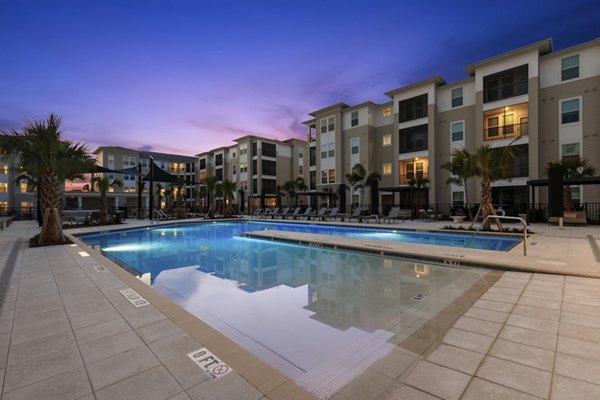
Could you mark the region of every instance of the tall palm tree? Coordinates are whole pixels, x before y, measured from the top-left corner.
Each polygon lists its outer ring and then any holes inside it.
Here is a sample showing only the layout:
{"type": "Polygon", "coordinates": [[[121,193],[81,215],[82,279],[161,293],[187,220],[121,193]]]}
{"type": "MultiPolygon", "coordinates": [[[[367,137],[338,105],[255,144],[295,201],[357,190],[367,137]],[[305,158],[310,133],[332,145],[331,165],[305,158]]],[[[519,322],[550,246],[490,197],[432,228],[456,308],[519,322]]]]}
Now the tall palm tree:
{"type": "Polygon", "coordinates": [[[92,185],[96,187],[96,188],[100,194],[100,200],[99,221],[101,224],[105,224],[109,222],[108,213],[108,208],[107,193],[110,188],[115,188],[123,186],[123,182],[118,179],[113,179],[112,181],[106,176],[94,176],[92,179],[92,185]]]}
{"type": "Polygon", "coordinates": [[[175,199],[175,206],[178,218],[184,218],[184,209],[185,187],[185,179],[180,176],[177,180],[176,184],[175,199]]]}
{"type": "Polygon", "coordinates": [[[471,209],[469,205],[468,186],[467,187],[468,180],[476,176],[476,164],[475,155],[471,153],[466,149],[453,149],[451,156],[451,161],[447,162],[441,167],[451,172],[451,176],[446,180],[446,184],[452,184],[464,187],[465,196],[465,200],[468,216],[473,221],[473,217],[471,209]]]}
{"type": "Polygon", "coordinates": [[[245,198],[244,200],[245,193],[244,189],[240,188],[241,189],[237,189],[237,193],[239,198],[238,210],[239,208],[240,213],[242,213],[244,212],[243,208],[244,206],[245,198]]]}
{"type": "Polygon", "coordinates": [[[155,188],[156,192],[155,193],[156,199],[156,203],[157,203],[155,208],[157,209],[161,209],[161,202],[163,194],[163,191],[164,187],[159,183],[157,184],[155,184],[155,188]]]}
{"type": "Polygon", "coordinates": [[[295,192],[295,205],[297,208],[298,204],[298,194],[306,191],[308,187],[307,186],[303,178],[302,177],[298,177],[294,182],[295,192]]]}
{"type": "MultiPolygon", "coordinates": [[[[471,226],[473,227],[478,216],[481,215],[485,223],[482,227],[483,230],[490,230],[490,222],[485,220],[488,215],[496,215],[496,211],[493,206],[492,193],[492,189],[491,184],[497,180],[512,178],[514,155],[514,150],[511,145],[499,148],[493,148],[488,144],[482,144],[476,149],[475,156],[475,169],[476,175],[481,179],[481,198],[479,207],[471,226]]],[[[502,224],[496,219],[496,224],[500,230],[503,230],[502,224]]]]}
{"type": "Polygon", "coordinates": [[[232,204],[233,194],[236,189],[236,183],[226,179],[221,182],[221,188],[224,198],[226,205],[224,215],[227,217],[231,217],[233,213],[233,209],[232,204]]]}
{"type": "Polygon", "coordinates": [[[212,218],[215,212],[212,205],[213,199],[216,191],[217,177],[215,176],[208,176],[204,181],[206,186],[207,200],[208,211],[207,212],[208,217],[212,218]]]}
{"type": "Polygon", "coordinates": [[[322,191],[325,193],[328,200],[331,200],[331,204],[328,205],[331,206],[335,207],[336,205],[336,201],[338,197],[338,193],[337,192],[334,188],[330,187],[325,187],[322,191]]]}
{"type": "Polygon", "coordinates": [[[361,197],[359,200],[359,204],[361,203],[362,195],[364,188],[364,182],[367,174],[365,169],[363,165],[357,162],[352,168],[351,172],[346,174],[345,176],[347,180],[351,187],[351,196],[352,198],[357,189],[360,189],[361,197]]]}
{"type": "MultiPolygon", "coordinates": [[[[564,180],[569,179],[593,176],[595,173],[595,169],[591,166],[587,160],[579,157],[571,158],[556,162],[549,162],[547,170],[555,168],[561,171],[564,180]]],[[[564,211],[574,211],[575,207],[572,200],[571,189],[570,185],[564,183],[563,188],[563,207],[564,211]]]]}
{"type": "Polygon", "coordinates": [[[285,193],[286,195],[286,205],[290,206],[290,197],[295,197],[296,195],[296,186],[294,181],[288,181],[283,184],[282,189],[285,193]]]}
{"type": "Polygon", "coordinates": [[[62,210],[62,189],[65,179],[71,180],[80,177],[82,173],[91,170],[95,161],[89,156],[87,146],[64,139],[61,127],[61,118],[51,113],[46,120],[28,122],[22,131],[13,130],[5,132],[0,131],[0,158],[17,157],[21,168],[26,171],[38,183],[39,204],[42,216],[42,227],[39,237],[38,244],[43,245],[64,242],[61,214],[62,210]]]}
{"type": "Polygon", "coordinates": [[[417,212],[417,216],[420,210],[424,208],[425,202],[425,193],[428,189],[429,185],[429,180],[421,175],[417,175],[417,176],[409,180],[408,184],[416,190],[415,194],[416,198],[415,204],[415,208],[417,212]]]}
{"type": "Polygon", "coordinates": [[[362,193],[363,202],[362,202],[364,205],[364,188],[368,187],[372,187],[371,186],[374,181],[379,181],[383,178],[382,177],[380,173],[376,171],[371,171],[366,177],[364,181],[363,188],[361,189],[362,193]]]}

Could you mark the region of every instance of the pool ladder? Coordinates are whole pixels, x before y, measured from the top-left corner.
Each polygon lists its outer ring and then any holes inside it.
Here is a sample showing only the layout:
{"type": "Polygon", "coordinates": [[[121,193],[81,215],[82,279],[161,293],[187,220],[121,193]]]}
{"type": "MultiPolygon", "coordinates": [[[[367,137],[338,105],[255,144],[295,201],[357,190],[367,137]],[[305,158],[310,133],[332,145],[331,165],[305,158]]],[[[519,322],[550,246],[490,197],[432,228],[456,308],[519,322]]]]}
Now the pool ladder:
{"type": "Polygon", "coordinates": [[[465,245],[466,248],[470,243],[480,231],[485,224],[489,219],[500,219],[518,221],[523,224],[523,255],[527,257],[527,223],[523,218],[519,217],[506,216],[496,215],[488,215],[481,224],[476,227],[475,232],[471,238],[465,245]]]}

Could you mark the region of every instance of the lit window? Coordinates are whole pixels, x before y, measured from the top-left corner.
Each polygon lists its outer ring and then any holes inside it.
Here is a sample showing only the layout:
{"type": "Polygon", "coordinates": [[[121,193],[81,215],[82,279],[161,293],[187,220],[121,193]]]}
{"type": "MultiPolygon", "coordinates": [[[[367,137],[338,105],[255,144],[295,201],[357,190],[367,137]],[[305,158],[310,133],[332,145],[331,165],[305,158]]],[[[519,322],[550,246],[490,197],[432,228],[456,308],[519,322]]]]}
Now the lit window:
{"type": "Polygon", "coordinates": [[[383,146],[390,146],[392,143],[392,135],[390,134],[383,136],[383,146]]]}
{"type": "Polygon", "coordinates": [[[573,79],[579,77],[579,55],[572,56],[561,59],[561,77],[562,81],[573,79]]]}
{"type": "Polygon", "coordinates": [[[383,109],[383,116],[386,117],[390,116],[391,114],[391,108],[389,107],[383,109]]]}
{"type": "Polygon", "coordinates": [[[8,183],[2,182],[0,182],[0,193],[7,193],[8,191],[8,183]]]}
{"type": "Polygon", "coordinates": [[[460,87],[458,88],[452,89],[451,93],[451,97],[452,107],[456,107],[464,105],[463,104],[463,89],[464,88],[460,87]]]}
{"type": "Polygon", "coordinates": [[[329,179],[329,183],[335,183],[335,169],[331,169],[328,171],[329,179]]]}
{"type": "Polygon", "coordinates": [[[22,193],[26,193],[27,191],[27,183],[23,182],[21,182],[20,185],[21,191],[22,193]]]}
{"type": "Polygon", "coordinates": [[[351,153],[352,155],[356,154],[359,154],[359,138],[352,138],[351,141],[351,153]]]}
{"type": "Polygon", "coordinates": [[[0,165],[0,174],[8,174],[8,165],[0,165]]]}
{"type": "Polygon", "coordinates": [[[386,163],[388,164],[383,164],[383,175],[391,175],[392,173],[392,164],[390,163],[386,163]]]}
{"type": "Polygon", "coordinates": [[[358,126],[359,122],[359,112],[357,111],[352,111],[351,114],[351,127],[353,127],[358,126]]]}
{"type": "Polygon", "coordinates": [[[463,120],[458,122],[453,122],[451,125],[451,130],[452,142],[463,141],[464,139],[464,124],[463,120]]]}
{"type": "Polygon", "coordinates": [[[20,204],[20,206],[23,210],[24,209],[32,207],[32,203],[26,201],[22,201],[20,204]]]}
{"type": "Polygon", "coordinates": [[[328,176],[327,175],[327,171],[325,170],[324,169],[321,173],[321,183],[323,184],[327,184],[327,180],[328,176]]]}

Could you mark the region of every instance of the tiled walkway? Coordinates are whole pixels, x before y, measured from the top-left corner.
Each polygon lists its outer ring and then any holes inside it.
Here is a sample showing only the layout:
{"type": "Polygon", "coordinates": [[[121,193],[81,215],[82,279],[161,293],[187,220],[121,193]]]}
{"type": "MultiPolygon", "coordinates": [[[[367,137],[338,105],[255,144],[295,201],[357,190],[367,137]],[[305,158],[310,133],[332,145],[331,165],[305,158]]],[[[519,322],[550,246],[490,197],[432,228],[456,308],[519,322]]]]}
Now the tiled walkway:
{"type": "MultiPolygon", "coordinates": [[[[189,336],[186,324],[175,324],[176,318],[162,312],[164,308],[150,298],[151,305],[135,308],[118,291],[129,286],[111,271],[99,272],[93,268],[97,261],[79,254],[82,248],[65,246],[30,249],[24,247],[25,240],[38,231],[34,224],[18,222],[0,233],[0,269],[14,261],[16,265],[0,316],[0,381],[3,399],[233,399],[298,398],[292,384],[276,382],[261,368],[238,370],[218,380],[211,380],[190,361],[187,354],[214,340],[214,334],[189,336]],[[253,387],[244,377],[251,377],[262,384],[253,387]],[[271,387],[273,396],[263,397],[263,392],[265,387],[271,387]],[[20,251],[12,253],[16,242],[20,251]]],[[[334,396],[337,400],[364,399],[600,399],[600,280],[553,275],[506,272],[464,315],[454,322],[452,328],[421,355],[399,346],[334,396]]],[[[231,353],[227,347],[215,347],[215,355],[231,353]]],[[[588,230],[584,232],[576,246],[586,239],[588,230]]],[[[586,257],[585,262],[596,262],[586,257]]]]}

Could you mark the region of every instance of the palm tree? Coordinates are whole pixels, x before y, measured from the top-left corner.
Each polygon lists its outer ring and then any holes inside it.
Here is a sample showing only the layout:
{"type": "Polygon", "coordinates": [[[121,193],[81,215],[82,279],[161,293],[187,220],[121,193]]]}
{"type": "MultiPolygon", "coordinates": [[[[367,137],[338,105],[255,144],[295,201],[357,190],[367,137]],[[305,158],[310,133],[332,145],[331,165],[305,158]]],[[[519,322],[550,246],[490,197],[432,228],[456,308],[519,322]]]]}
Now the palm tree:
{"type": "Polygon", "coordinates": [[[414,189],[416,189],[416,197],[415,208],[417,212],[417,216],[420,210],[424,208],[425,200],[425,191],[427,191],[429,186],[429,182],[428,178],[424,177],[421,175],[417,175],[416,177],[409,180],[409,185],[414,189]]]}
{"type": "Polygon", "coordinates": [[[380,173],[376,171],[371,171],[366,177],[364,181],[363,188],[361,189],[363,200],[363,204],[364,202],[364,188],[369,187],[371,186],[372,182],[377,181],[381,181],[382,177],[380,173]]]}
{"type": "Polygon", "coordinates": [[[364,182],[367,174],[365,169],[363,165],[358,163],[352,167],[352,171],[345,175],[347,180],[351,187],[351,194],[352,198],[357,189],[360,189],[361,193],[361,200],[364,187],[364,182]]]}
{"type": "Polygon", "coordinates": [[[338,197],[338,193],[334,188],[330,187],[325,187],[322,191],[327,194],[326,196],[328,200],[331,199],[331,204],[328,205],[331,206],[335,207],[336,205],[336,201],[338,197]]]}
{"type": "Polygon", "coordinates": [[[241,188],[237,190],[237,192],[239,199],[238,210],[239,208],[240,213],[243,213],[244,209],[243,211],[244,204],[245,198],[244,200],[245,193],[244,189],[241,188]]]}
{"type": "Polygon", "coordinates": [[[469,199],[467,185],[468,180],[476,176],[476,163],[475,156],[466,149],[453,149],[450,161],[442,165],[443,168],[451,172],[451,176],[446,180],[446,184],[453,184],[464,187],[465,197],[465,201],[468,215],[471,220],[473,220],[472,210],[469,206],[469,199]]]}
{"type": "Polygon", "coordinates": [[[163,194],[163,186],[159,183],[157,184],[155,184],[156,193],[155,191],[157,206],[156,204],[156,209],[161,209],[160,204],[161,206],[161,201],[163,194]]]}
{"type": "Polygon", "coordinates": [[[118,179],[113,179],[111,182],[107,176],[94,176],[92,179],[92,185],[96,187],[100,194],[100,200],[99,221],[102,225],[108,223],[108,208],[107,195],[106,195],[110,188],[115,188],[123,186],[123,182],[118,179]]]}
{"type": "MultiPolygon", "coordinates": [[[[481,198],[479,207],[471,225],[471,229],[480,214],[485,222],[481,229],[485,230],[490,230],[490,222],[485,220],[488,215],[496,215],[496,211],[493,206],[492,193],[492,189],[491,184],[496,180],[512,178],[514,155],[514,150],[511,145],[500,148],[493,148],[488,144],[481,144],[476,150],[474,157],[475,159],[475,172],[481,181],[481,198]]],[[[503,230],[500,221],[496,220],[496,224],[500,230],[503,230]]]]}
{"type": "Polygon", "coordinates": [[[182,177],[178,177],[176,184],[175,199],[175,206],[177,214],[177,218],[184,218],[184,208],[185,186],[185,179],[182,177]]]}
{"type": "Polygon", "coordinates": [[[221,182],[221,188],[224,198],[226,204],[226,208],[224,214],[226,217],[230,217],[233,213],[233,209],[232,204],[233,194],[236,189],[236,183],[226,179],[221,182]]]}
{"type": "Polygon", "coordinates": [[[295,205],[297,208],[298,204],[298,194],[306,191],[308,187],[307,186],[303,178],[302,177],[298,177],[294,182],[295,192],[295,205]]]}
{"type": "MultiPolygon", "coordinates": [[[[547,170],[555,168],[561,171],[564,180],[569,179],[593,176],[595,173],[595,169],[591,166],[587,160],[579,157],[574,158],[570,158],[557,162],[549,162],[547,170]]],[[[564,211],[574,211],[575,207],[572,200],[571,189],[570,185],[564,183],[563,188],[563,207],[564,211]]]]}
{"type": "Polygon", "coordinates": [[[209,176],[211,177],[207,177],[204,181],[205,186],[206,185],[207,200],[207,204],[208,208],[207,215],[208,217],[212,218],[214,214],[214,210],[212,206],[212,202],[216,189],[217,178],[214,176],[209,176]]]}
{"type": "Polygon", "coordinates": [[[22,131],[13,130],[6,132],[0,132],[0,158],[17,157],[21,168],[26,171],[38,184],[39,205],[42,217],[42,227],[37,244],[43,245],[64,242],[61,217],[62,207],[62,189],[65,179],[71,180],[80,177],[82,173],[91,170],[95,161],[90,157],[86,146],[62,138],[61,119],[53,113],[45,120],[28,122],[22,131]]]}
{"type": "Polygon", "coordinates": [[[290,201],[290,197],[295,197],[296,193],[296,188],[295,181],[288,181],[283,184],[282,189],[286,194],[286,205],[290,206],[289,205],[290,201]]]}

